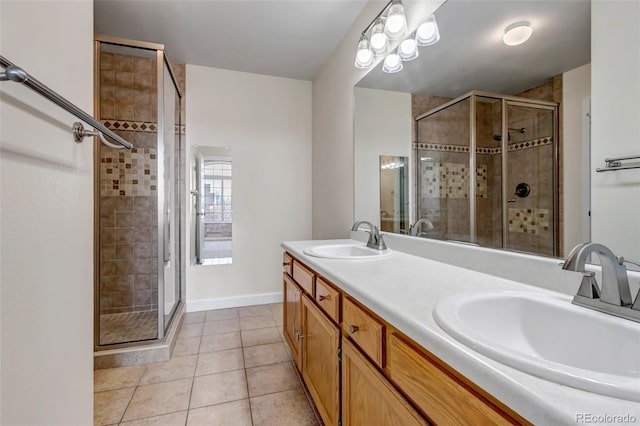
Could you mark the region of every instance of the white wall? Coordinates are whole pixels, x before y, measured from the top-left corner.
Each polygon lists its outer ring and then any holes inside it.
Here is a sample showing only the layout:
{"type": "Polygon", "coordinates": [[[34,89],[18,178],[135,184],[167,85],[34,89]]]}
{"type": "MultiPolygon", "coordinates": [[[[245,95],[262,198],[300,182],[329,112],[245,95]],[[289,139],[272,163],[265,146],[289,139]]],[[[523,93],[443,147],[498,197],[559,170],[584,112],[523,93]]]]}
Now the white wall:
{"type": "Polygon", "coordinates": [[[636,169],[602,173],[595,173],[596,167],[604,167],[604,158],[640,154],[640,59],[640,1],[610,1],[598,0],[592,2],[592,146],[591,154],[592,204],[592,240],[609,246],[613,252],[631,259],[640,260],[640,170],[636,169]]]}
{"type": "MultiPolygon", "coordinates": [[[[74,142],[70,127],[75,119],[69,114],[25,88],[13,82],[0,82],[0,169],[0,212],[1,366],[0,423],[6,425],[89,425],[93,423],[93,158],[92,139],[80,144],[74,142]]],[[[0,53],[89,113],[93,111],[93,5],[91,1],[0,1],[0,53]]]]}
{"type": "Polygon", "coordinates": [[[410,157],[411,153],[412,118],[411,107],[411,94],[407,93],[355,87],[354,92],[355,97],[354,112],[354,202],[355,220],[367,220],[380,226],[380,172],[379,159],[380,155],[386,155],[410,157]]]}
{"type": "Polygon", "coordinates": [[[285,240],[311,239],[311,82],[189,65],[186,66],[186,92],[186,139],[190,152],[193,145],[230,146],[233,160],[233,261],[232,265],[199,266],[189,265],[187,271],[187,310],[197,310],[280,301],[282,296],[280,243],[285,240]]]}
{"type": "Polygon", "coordinates": [[[584,160],[589,158],[589,147],[585,142],[585,137],[583,123],[584,118],[583,109],[583,100],[591,95],[591,65],[588,64],[563,73],[562,131],[563,171],[563,223],[564,253],[565,257],[573,247],[580,243],[587,241],[584,236],[589,224],[587,213],[588,209],[588,198],[585,193],[585,186],[589,187],[585,174],[584,168],[590,166],[584,160]]]}

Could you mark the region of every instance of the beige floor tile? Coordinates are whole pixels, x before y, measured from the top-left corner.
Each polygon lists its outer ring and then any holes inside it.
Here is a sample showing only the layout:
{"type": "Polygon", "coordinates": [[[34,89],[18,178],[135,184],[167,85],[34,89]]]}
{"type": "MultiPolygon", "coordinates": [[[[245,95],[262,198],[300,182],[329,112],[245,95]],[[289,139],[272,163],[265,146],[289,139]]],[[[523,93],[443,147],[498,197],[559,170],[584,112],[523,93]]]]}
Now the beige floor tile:
{"type": "Polygon", "coordinates": [[[185,324],[200,323],[205,321],[206,312],[202,311],[198,312],[190,312],[185,314],[183,318],[183,324],[185,324]]]}
{"type": "Polygon", "coordinates": [[[244,370],[237,370],[221,373],[196,377],[194,380],[190,404],[190,408],[195,408],[248,398],[246,380],[244,370]]]}
{"type": "Polygon", "coordinates": [[[281,335],[276,327],[272,327],[268,328],[264,328],[248,330],[241,331],[242,337],[242,344],[244,347],[260,345],[280,342],[282,339],[281,335]]]}
{"type": "Polygon", "coordinates": [[[294,389],[301,386],[301,384],[291,362],[287,362],[251,368],[246,369],[249,393],[249,396],[252,397],[294,389]]]}
{"type": "Polygon", "coordinates": [[[271,315],[271,308],[267,305],[256,305],[243,307],[238,308],[239,317],[242,318],[256,316],[260,316],[271,315]]]}
{"type": "Polygon", "coordinates": [[[121,420],[123,414],[129,403],[134,392],[135,388],[125,388],[127,389],[122,389],[99,392],[94,394],[94,425],[98,426],[116,424],[121,420]]]}
{"type": "Polygon", "coordinates": [[[182,338],[180,337],[176,339],[176,344],[172,353],[172,357],[179,357],[196,354],[198,353],[200,341],[200,337],[186,337],[182,338]]]}
{"type": "Polygon", "coordinates": [[[221,309],[206,311],[206,315],[205,322],[224,320],[233,319],[238,319],[238,308],[229,308],[227,309],[221,309]]]}
{"type": "Polygon", "coordinates": [[[213,334],[211,335],[203,336],[201,341],[199,353],[201,353],[218,351],[243,347],[242,346],[241,336],[239,332],[235,332],[231,333],[213,334]]]}
{"type": "Polygon", "coordinates": [[[209,406],[190,410],[188,415],[187,426],[252,426],[252,423],[249,400],[247,399],[209,406]]]}
{"type": "Polygon", "coordinates": [[[187,415],[187,411],[178,412],[164,415],[152,417],[120,423],[120,425],[125,426],[184,426],[186,421],[187,415]]]}
{"type": "Polygon", "coordinates": [[[204,324],[204,322],[199,323],[185,324],[183,323],[178,333],[178,337],[184,338],[189,337],[197,337],[201,336],[204,324]]]}
{"type": "Polygon", "coordinates": [[[273,316],[275,324],[279,326],[282,326],[283,322],[283,315],[273,316]]]}
{"type": "Polygon", "coordinates": [[[137,386],[138,383],[146,368],[144,365],[138,365],[134,366],[104,369],[94,370],[94,392],[99,392],[108,390],[112,390],[137,386]]]}
{"type": "Polygon", "coordinates": [[[137,387],[123,418],[123,421],[133,420],[187,410],[189,405],[189,401],[193,379],[192,378],[142,386],[137,387]]]}
{"type": "Polygon", "coordinates": [[[199,354],[195,375],[198,376],[223,372],[227,371],[243,369],[244,367],[243,353],[241,348],[229,350],[205,353],[199,354]]]}
{"type": "Polygon", "coordinates": [[[197,355],[188,355],[190,356],[178,357],[174,357],[170,360],[166,362],[148,364],[147,369],[140,381],[140,385],[144,385],[169,381],[193,377],[196,365],[197,355]]]}
{"type": "Polygon", "coordinates": [[[316,419],[302,388],[256,397],[250,399],[253,421],[254,426],[313,426],[317,425],[316,419]]]}
{"type": "Polygon", "coordinates": [[[279,363],[287,361],[290,359],[282,343],[275,343],[271,344],[261,345],[243,348],[246,368],[254,367],[264,365],[279,363]]]}
{"type": "Polygon", "coordinates": [[[224,333],[235,332],[240,331],[240,323],[238,319],[229,319],[227,320],[221,320],[206,322],[203,331],[203,335],[207,335],[224,333]]]}
{"type": "Polygon", "coordinates": [[[257,329],[262,328],[275,327],[276,325],[274,320],[271,315],[261,315],[259,316],[245,317],[240,319],[240,324],[241,330],[257,329]]]}

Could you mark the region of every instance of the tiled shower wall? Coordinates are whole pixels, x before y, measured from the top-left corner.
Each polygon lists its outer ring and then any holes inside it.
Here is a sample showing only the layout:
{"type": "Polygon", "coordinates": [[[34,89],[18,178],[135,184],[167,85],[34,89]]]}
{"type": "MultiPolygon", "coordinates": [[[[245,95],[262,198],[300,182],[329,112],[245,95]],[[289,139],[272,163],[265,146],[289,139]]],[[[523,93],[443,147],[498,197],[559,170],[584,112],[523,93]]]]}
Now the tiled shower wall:
{"type": "MultiPolygon", "coordinates": [[[[468,108],[461,108],[462,104],[456,104],[451,111],[444,110],[420,122],[418,133],[417,156],[434,158],[434,163],[428,165],[432,170],[421,170],[422,178],[416,191],[422,215],[434,221],[435,229],[427,233],[428,237],[450,239],[468,239],[469,222],[468,191],[450,192],[449,177],[457,177],[468,186],[468,170],[469,152],[469,121],[468,108]],[[448,171],[435,180],[433,169],[444,170],[444,166],[448,171]],[[438,183],[438,191],[434,191],[434,182],[438,183]],[[426,179],[432,184],[422,182],[426,179]]],[[[509,205],[509,249],[553,255],[553,175],[551,167],[553,163],[553,145],[549,137],[554,134],[551,123],[538,122],[533,126],[534,117],[512,112],[510,116],[509,127],[528,127],[528,131],[523,134],[513,133],[510,143],[508,188],[514,188],[518,182],[527,182],[531,187],[531,195],[526,198],[518,198],[516,202],[509,205]]],[[[492,136],[501,134],[501,102],[487,103],[477,102],[476,107],[476,172],[476,226],[478,243],[487,247],[502,247],[501,143],[492,136]]],[[[517,95],[541,100],[561,102],[561,76],[557,76],[542,84],[517,95]]],[[[450,100],[446,98],[418,95],[413,95],[412,100],[414,118],[450,100]]]]}
{"type": "MultiPolygon", "coordinates": [[[[157,309],[158,258],[157,161],[157,96],[156,59],[121,54],[102,52],[100,76],[100,119],[107,126],[136,146],[131,150],[115,150],[101,145],[100,196],[100,313],[104,314],[157,309]]],[[[175,71],[184,88],[184,65],[174,64],[175,71]]]]}

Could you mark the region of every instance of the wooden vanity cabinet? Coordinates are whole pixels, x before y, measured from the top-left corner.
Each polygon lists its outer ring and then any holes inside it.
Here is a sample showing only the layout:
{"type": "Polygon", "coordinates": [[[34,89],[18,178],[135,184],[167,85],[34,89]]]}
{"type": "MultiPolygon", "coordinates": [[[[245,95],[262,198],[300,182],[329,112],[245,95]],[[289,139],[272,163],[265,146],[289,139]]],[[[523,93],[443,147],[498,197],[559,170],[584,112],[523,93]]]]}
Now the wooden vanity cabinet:
{"type": "Polygon", "coordinates": [[[302,291],[288,274],[284,272],[283,277],[283,292],[284,296],[283,313],[283,333],[297,367],[301,370],[302,342],[301,344],[300,334],[302,330],[302,291]]]}
{"type": "Polygon", "coordinates": [[[302,339],[302,374],[308,389],[325,424],[337,426],[339,422],[340,410],[340,329],[332,323],[326,315],[305,294],[302,304],[302,328],[304,332],[302,339]]]}
{"type": "Polygon", "coordinates": [[[284,315],[283,334],[297,366],[325,424],[335,426],[407,426],[432,424],[441,425],[497,425],[530,424],[523,418],[392,326],[346,293],[338,289],[286,252],[283,259],[284,315]]]}

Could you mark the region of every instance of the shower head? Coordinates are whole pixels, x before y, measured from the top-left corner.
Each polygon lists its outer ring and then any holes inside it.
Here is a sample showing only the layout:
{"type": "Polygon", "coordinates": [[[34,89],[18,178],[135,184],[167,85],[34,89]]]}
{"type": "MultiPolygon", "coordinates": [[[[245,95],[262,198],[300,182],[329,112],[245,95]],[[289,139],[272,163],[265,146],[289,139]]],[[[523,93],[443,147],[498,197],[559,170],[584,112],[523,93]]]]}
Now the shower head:
{"type": "MultiPolygon", "coordinates": [[[[508,132],[509,138],[508,140],[510,140],[510,135],[511,131],[517,132],[523,134],[526,132],[526,128],[522,127],[523,128],[508,128],[508,132]]],[[[493,137],[494,141],[498,141],[499,142],[502,140],[502,136],[498,134],[494,134],[493,137]]]]}

